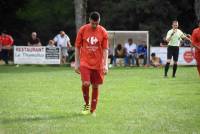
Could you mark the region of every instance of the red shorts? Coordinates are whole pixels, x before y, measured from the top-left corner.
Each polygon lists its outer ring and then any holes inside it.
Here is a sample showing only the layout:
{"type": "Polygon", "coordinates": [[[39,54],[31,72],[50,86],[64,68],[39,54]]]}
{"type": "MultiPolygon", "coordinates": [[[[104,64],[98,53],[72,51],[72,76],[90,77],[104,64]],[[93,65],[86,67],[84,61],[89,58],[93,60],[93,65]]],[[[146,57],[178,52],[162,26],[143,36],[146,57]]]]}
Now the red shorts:
{"type": "Polygon", "coordinates": [[[102,84],[103,82],[104,77],[103,70],[100,70],[90,69],[86,67],[81,66],[80,69],[81,79],[83,82],[87,81],[91,83],[92,84],[102,84]]]}

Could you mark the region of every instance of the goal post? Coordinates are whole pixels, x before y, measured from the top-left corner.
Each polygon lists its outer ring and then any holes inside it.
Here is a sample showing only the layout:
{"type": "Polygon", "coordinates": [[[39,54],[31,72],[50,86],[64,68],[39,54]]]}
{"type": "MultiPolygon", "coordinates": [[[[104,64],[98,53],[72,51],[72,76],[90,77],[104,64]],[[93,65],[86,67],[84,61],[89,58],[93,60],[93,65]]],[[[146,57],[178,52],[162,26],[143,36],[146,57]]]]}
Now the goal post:
{"type": "Polygon", "coordinates": [[[133,43],[137,44],[135,45],[143,44],[141,43],[146,44],[147,48],[147,64],[151,63],[150,62],[150,53],[149,36],[149,31],[108,31],[109,41],[109,46],[113,51],[114,54],[114,49],[117,45],[118,44],[122,44],[123,47],[125,43],[127,43],[129,38],[132,38],[133,39],[133,43]]]}

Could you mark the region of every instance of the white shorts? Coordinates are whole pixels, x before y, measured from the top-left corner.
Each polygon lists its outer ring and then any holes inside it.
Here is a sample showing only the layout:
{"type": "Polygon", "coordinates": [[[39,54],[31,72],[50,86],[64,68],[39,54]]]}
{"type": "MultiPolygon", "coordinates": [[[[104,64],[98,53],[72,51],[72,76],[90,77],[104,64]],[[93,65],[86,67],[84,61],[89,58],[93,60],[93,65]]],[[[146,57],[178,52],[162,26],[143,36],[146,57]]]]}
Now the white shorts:
{"type": "Polygon", "coordinates": [[[61,56],[66,56],[67,58],[68,54],[68,51],[66,47],[61,47],[61,56]]]}

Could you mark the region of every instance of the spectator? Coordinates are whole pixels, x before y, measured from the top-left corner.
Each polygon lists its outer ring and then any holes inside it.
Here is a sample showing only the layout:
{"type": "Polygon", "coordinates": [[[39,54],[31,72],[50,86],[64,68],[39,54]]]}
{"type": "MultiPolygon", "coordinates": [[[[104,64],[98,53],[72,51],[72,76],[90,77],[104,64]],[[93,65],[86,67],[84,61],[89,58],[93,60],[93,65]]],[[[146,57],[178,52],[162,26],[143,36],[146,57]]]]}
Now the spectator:
{"type": "Polygon", "coordinates": [[[42,46],[42,45],[39,38],[37,37],[37,33],[36,32],[32,32],[31,37],[28,41],[28,44],[26,45],[31,46],[42,46]]]}
{"type": "Polygon", "coordinates": [[[110,60],[109,68],[111,68],[113,64],[114,58],[113,53],[113,49],[111,48],[108,49],[108,55],[109,53],[108,57],[110,60]]]}
{"type": "Polygon", "coordinates": [[[12,48],[12,46],[14,42],[13,38],[9,35],[8,35],[6,31],[2,31],[4,32],[1,32],[0,39],[0,55],[1,59],[6,63],[4,64],[8,64],[9,54],[9,50],[13,49],[12,48]]]}
{"type": "Polygon", "coordinates": [[[115,47],[114,58],[114,63],[115,67],[116,65],[117,58],[124,58],[125,56],[126,51],[125,48],[123,48],[121,44],[118,44],[116,48],[115,47]]]}
{"type": "Polygon", "coordinates": [[[142,65],[146,65],[147,57],[147,46],[143,43],[137,46],[137,52],[136,50],[137,54],[137,63],[135,63],[139,66],[142,65]]]}
{"type": "Polygon", "coordinates": [[[68,51],[71,47],[70,39],[69,38],[65,33],[64,31],[60,31],[60,33],[54,37],[53,41],[54,39],[54,41],[57,45],[57,46],[61,48],[61,64],[65,64],[67,60],[68,55],[69,57],[68,51]]]}
{"type": "Polygon", "coordinates": [[[134,66],[134,65],[136,58],[136,44],[132,42],[134,41],[130,38],[128,40],[128,43],[125,43],[126,54],[125,57],[125,66],[131,66],[129,65],[133,66],[134,66]]]}
{"type": "Polygon", "coordinates": [[[160,57],[157,57],[155,53],[152,53],[151,56],[150,64],[154,67],[162,67],[162,62],[160,57]]]}
{"type": "Polygon", "coordinates": [[[47,43],[47,47],[55,47],[54,41],[53,40],[49,40],[48,45],[47,43]]]}

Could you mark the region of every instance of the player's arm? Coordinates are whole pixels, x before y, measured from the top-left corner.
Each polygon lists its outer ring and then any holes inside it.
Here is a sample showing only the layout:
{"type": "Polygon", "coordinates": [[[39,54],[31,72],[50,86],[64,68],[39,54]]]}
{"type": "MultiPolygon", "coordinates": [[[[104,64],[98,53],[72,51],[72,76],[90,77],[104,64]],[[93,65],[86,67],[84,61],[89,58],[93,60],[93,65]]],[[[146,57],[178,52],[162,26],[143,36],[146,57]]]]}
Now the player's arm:
{"type": "Polygon", "coordinates": [[[191,38],[191,42],[192,46],[193,46],[198,49],[200,50],[200,42],[197,41],[199,40],[197,40],[195,32],[193,31],[191,38]]]}
{"type": "Polygon", "coordinates": [[[80,48],[77,48],[76,46],[75,51],[75,72],[79,74],[80,74],[80,69],[79,71],[80,65],[80,48]]]}
{"type": "Polygon", "coordinates": [[[67,45],[70,49],[72,46],[70,42],[70,39],[67,43],[67,45]]]}
{"type": "Polygon", "coordinates": [[[13,46],[14,40],[10,35],[9,38],[10,39],[9,43],[10,47],[12,44],[13,46]]]}
{"type": "Polygon", "coordinates": [[[57,40],[58,42],[58,37],[57,36],[59,35],[57,35],[53,38],[54,44],[55,45],[58,47],[57,40]]]}
{"type": "Polygon", "coordinates": [[[108,35],[106,31],[105,30],[103,36],[104,36],[102,44],[103,52],[103,70],[104,74],[107,74],[108,72],[108,51],[109,47],[108,42],[108,35]]]}
{"type": "Polygon", "coordinates": [[[184,32],[181,36],[182,39],[185,39],[191,42],[192,42],[190,37],[192,36],[188,34],[184,34],[184,32]]]}
{"type": "Polygon", "coordinates": [[[0,37],[0,53],[2,49],[2,42],[0,37]]]}
{"type": "Polygon", "coordinates": [[[133,49],[132,53],[134,54],[138,51],[136,49],[133,49]]]}
{"type": "Polygon", "coordinates": [[[153,65],[153,61],[154,60],[150,59],[150,65],[152,65],[153,67],[154,63],[153,65]]]}
{"type": "Polygon", "coordinates": [[[75,72],[79,74],[80,74],[80,50],[83,42],[82,41],[82,30],[81,28],[77,35],[75,43],[75,72]]]}
{"type": "Polygon", "coordinates": [[[41,42],[40,42],[36,45],[38,46],[42,46],[41,42]]]}
{"type": "Polygon", "coordinates": [[[36,46],[42,46],[40,39],[38,37],[37,41],[38,39],[38,44],[37,42],[36,46]]]}
{"type": "Polygon", "coordinates": [[[104,69],[103,67],[104,71],[103,69],[105,75],[106,74],[108,73],[108,49],[103,49],[103,60],[104,58],[103,62],[104,61],[103,65],[104,63],[104,69]]]}
{"type": "Polygon", "coordinates": [[[7,49],[11,49],[12,46],[14,42],[14,39],[10,36],[8,36],[9,41],[7,45],[4,47],[7,49]]]}
{"type": "Polygon", "coordinates": [[[72,47],[70,40],[70,39],[66,34],[67,38],[67,47],[70,48],[72,47]]]}

